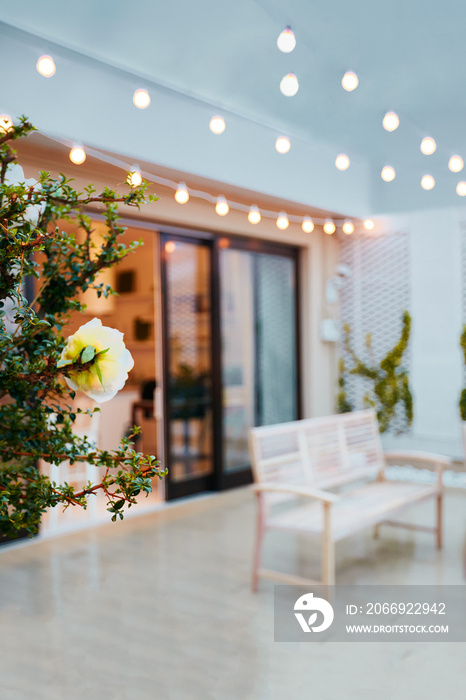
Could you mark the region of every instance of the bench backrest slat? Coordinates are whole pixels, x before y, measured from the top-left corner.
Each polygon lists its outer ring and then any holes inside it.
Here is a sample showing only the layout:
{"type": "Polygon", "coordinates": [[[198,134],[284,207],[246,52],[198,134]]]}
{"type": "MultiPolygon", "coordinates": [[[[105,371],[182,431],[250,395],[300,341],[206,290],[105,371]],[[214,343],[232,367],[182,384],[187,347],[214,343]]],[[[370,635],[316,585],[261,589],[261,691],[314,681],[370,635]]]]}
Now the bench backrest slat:
{"type": "Polygon", "coordinates": [[[300,420],[282,424],[251,429],[251,448],[254,477],[257,482],[267,482],[308,485],[318,488],[328,488],[349,482],[357,479],[374,477],[383,465],[383,456],[375,410],[366,410],[320,418],[300,420]]]}

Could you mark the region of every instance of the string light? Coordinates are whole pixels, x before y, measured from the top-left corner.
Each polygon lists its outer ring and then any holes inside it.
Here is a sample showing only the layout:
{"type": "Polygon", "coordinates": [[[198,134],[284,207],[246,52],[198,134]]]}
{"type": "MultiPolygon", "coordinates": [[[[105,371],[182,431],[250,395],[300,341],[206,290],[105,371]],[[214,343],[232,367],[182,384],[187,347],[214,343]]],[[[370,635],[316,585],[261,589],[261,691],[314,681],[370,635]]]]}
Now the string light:
{"type": "Polygon", "coordinates": [[[350,165],[350,161],[349,157],[345,154],[339,154],[336,159],[335,161],[335,165],[339,171],[344,171],[348,169],[350,165]]]}
{"type": "Polygon", "coordinates": [[[342,86],[345,90],[349,92],[354,90],[358,87],[359,81],[357,76],[353,71],[349,71],[344,74],[341,82],[342,86]]]}
{"type": "Polygon", "coordinates": [[[75,146],[70,150],[69,157],[74,164],[79,165],[83,163],[86,159],[86,154],[84,150],[81,146],[75,146]]]}
{"type": "Polygon", "coordinates": [[[315,227],[314,223],[310,217],[304,217],[302,223],[302,228],[303,232],[307,233],[311,233],[313,232],[315,227]]]}
{"type": "Polygon", "coordinates": [[[36,68],[39,73],[44,77],[52,77],[56,71],[56,67],[53,58],[47,55],[42,55],[38,60],[36,64],[36,68]]]}
{"type": "Polygon", "coordinates": [[[459,196],[466,196],[466,183],[465,181],[461,181],[457,184],[456,189],[456,191],[459,196]]]}
{"type": "Polygon", "coordinates": [[[168,241],[165,245],[165,251],[169,254],[173,253],[176,249],[176,243],[173,241],[168,241]]]}
{"type": "Polygon", "coordinates": [[[1,114],[3,115],[0,115],[0,133],[6,133],[12,129],[13,128],[13,124],[12,120],[9,115],[5,114],[1,114]]]}
{"type": "Polygon", "coordinates": [[[382,179],[386,182],[390,182],[394,180],[396,176],[396,173],[393,167],[389,166],[385,166],[382,168],[381,175],[382,179]]]}
{"type": "Polygon", "coordinates": [[[435,179],[430,175],[424,175],[421,180],[421,187],[425,190],[430,190],[434,188],[435,184],[435,179]]]}
{"type": "Polygon", "coordinates": [[[209,127],[212,132],[217,135],[221,134],[225,131],[226,125],[225,121],[223,117],[217,115],[212,118],[209,123],[209,127]]]}
{"type": "Polygon", "coordinates": [[[151,101],[150,96],[147,90],[143,89],[137,89],[133,95],[133,101],[134,105],[140,109],[144,109],[148,107],[151,101]]]}
{"type": "Polygon", "coordinates": [[[343,232],[348,235],[350,235],[354,232],[355,228],[353,223],[351,221],[347,220],[348,221],[345,221],[342,227],[343,232]]]}
{"type": "Polygon", "coordinates": [[[420,149],[422,153],[426,155],[430,155],[434,153],[436,149],[436,143],[434,139],[430,137],[427,137],[423,138],[420,145],[420,149]]]}
{"type": "Polygon", "coordinates": [[[276,226],[281,230],[285,230],[288,228],[289,224],[289,220],[286,213],[284,212],[280,212],[276,220],[276,226]]]}
{"type": "Polygon", "coordinates": [[[295,36],[293,32],[288,25],[279,35],[277,41],[277,45],[280,51],[284,53],[289,53],[293,51],[296,45],[296,40],[295,36]]]}
{"type": "Polygon", "coordinates": [[[336,228],[335,224],[334,223],[331,219],[327,219],[324,224],[323,229],[326,234],[331,235],[335,232],[336,228]]]}
{"type": "Polygon", "coordinates": [[[188,202],[189,198],[189,193],[185,183],[183,182],[178,185],[178,186],[174,196],[176,201],[180,204],[184,204],[188,202]]]}
{"type": "Polygon", "coordinates": [[[463,159],[459,156],[455,155],[450,158],[448,165],[450,171],[455,173],[459,172],[463,169],[464,165],[463,159]]]}
{"type": "Polygon", "coordinates": [[[375,225],[373,220],[371,219],[366,219],[363,224],[365,229],[371,231],[369,230],[373,230],[375,225]]]}
{"type": "Polygon", "coordinates": [[[251,224],[258,224],[261,220],[261,215],[259,210],[257,206],[256,205],[252,205],[248,213],[248,219],[251,224]]]}
{"type": "Polygon", "coordinates": [[[136,164],[128,174],[127,181],[130,186],[135,187],[139,187],[142,183],[142,176],[139,168],[136,164]]]}
{"type": "Polygon", "coordinates": [[[224,216],[228,214],[229,210],[229,206],[224,196],[222,195],[221,195],[217,197],[217,202],[215,208],[216,213],[221,216],[224,216]]]}
{"type": "Polygon", "coordinates": [[[230,242],[228,238],[220,238],[218,242],[219,247],[225,249],[229,247],[230,246],[230,242]]]}
{"type": "MultiPolygon", "coordinates": [[[[193,197],[216,204],[216,211],[220,208],[220,215],[225,215],[232,208],[242,212],[250,212],[256,205],[249,206],[243,203],[231,201],[228,203],[223,195],[216,197],[206,191],[190,189],[188,194],[189,198],[193,197]]],[[[331,220],[293,214],[288,215],[281,211],[278,215],[276,211],[260,208],[261,221],[264,217],[277,221],[277,217],[283,217],[288,223],[293,222],[300,224],[304,232],[311,233],[316,225],[322,226],[331,220]]],[[[139,169],[137,165],[132,167],[118,158],[91,148],[87,148],[87,155],[125,171],[127,177],[129,173],[139,169]]],[[[183,183],[177,183],[165,177],[144,170],[140,172],[144,180],[150,183],[155,183],[173,190],[174,192],[187,186],[183,183]]],[[[84,162],[86,153],[82,147],[75,145],[71,150],[73,157],[77,156],[80,163],[84,162]]],[[[63,146],[69,146],[69,142],[65,139],[54,137],[48,137],[63,146]]],[[[5,121],[5,125],[10,124],[8,115],[0,115],[0,131],[2,117],[5,121]]],[[[364,223],[365,228],[370,229],[370,221],[374,227],[374,223],[367,219],[364,223]]],[[[332,221],[330,225],[343,225],[345,220],[337,220],[334,224],[332,221]]]]}
{"type": "Polygon", "coordinates": [[[383,119],[383,126],[386,131],[391,132],[395,130],[399,127],[399,119],[398,115],[394,112],[387,112],[383,119]]]}
{"type": "Polygon", "coordinates": [[[294,96],[298,92],[299,86],[298,80],[295,74],[289,73],[283,77],[280,83],[280,90],[284,96],[294,96]]]}
{"type": "Polygon", "coordinates": [[[286,137],[278,137],[275,143],[275,147],[278,153],[282,154],[286,154],[290,149],[291,145],[289,139],[286,137]]]}

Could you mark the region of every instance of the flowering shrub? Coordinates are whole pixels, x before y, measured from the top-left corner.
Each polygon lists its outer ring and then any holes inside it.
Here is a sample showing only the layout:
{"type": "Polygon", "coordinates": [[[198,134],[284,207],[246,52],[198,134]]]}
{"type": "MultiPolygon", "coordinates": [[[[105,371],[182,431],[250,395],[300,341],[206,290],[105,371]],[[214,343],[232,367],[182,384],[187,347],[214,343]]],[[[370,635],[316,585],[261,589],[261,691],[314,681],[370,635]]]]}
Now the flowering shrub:
{"type": "Polygon", "coordinates": [[[47,508],[61,505],[86,508],[88,500],[101,490],[105,493],[112,520],[123,517],[124,507],[133,505],[139,492],[151,492],[151,478],[165,474],[155,456],[141,454],[133,449],[132,438],[139,430],[136,426],[131,437],[122,440],[118,449],[113,452],[99,450],[86,439],[72,433],[77,411],[71,404],[78,389],[99,402],[110,400],[124,384],[134,362],[118,331],[103,326],[97,318],[85,324],[65,342],[62,333],[71,313],[85,309],[78,298],[80,293],[92,287],[99,296],[107,297],[114,291],[96,280],[98,272],[115,264],[139,243],[125,247],[118,239],[125,229],[118,224],[118,202],[134,207],[156,197],[147,194],[145,183],[121,196],[107,187],[99,194],[91,185],[82,192],[74,191],[65,175],[53,180],[47,172],[40,172],[39,181],[25,180],[21,167],[16,164],[11,142],[35,129],[23,117],[18,125],[0,129],[0,533],[10,535],[24,528],[32,535],[38,531],[42,516],[47,508]],[[38,470],[39,459],[58,465],[64,461],[84,461],[101,468],[100,480],[77,491],[68,484],[56,484],[38,470]],[[91,222],[83,209],[90,204],[100,205],[103,210],[107,231],[98,244],[93,240],[91,222]],[[82,243],[76,236],[60,231],[60,220],[73,220],[82,232],[82,243]],[[26,280],[37,279],[34,299],[25,297],[26,280]]]}

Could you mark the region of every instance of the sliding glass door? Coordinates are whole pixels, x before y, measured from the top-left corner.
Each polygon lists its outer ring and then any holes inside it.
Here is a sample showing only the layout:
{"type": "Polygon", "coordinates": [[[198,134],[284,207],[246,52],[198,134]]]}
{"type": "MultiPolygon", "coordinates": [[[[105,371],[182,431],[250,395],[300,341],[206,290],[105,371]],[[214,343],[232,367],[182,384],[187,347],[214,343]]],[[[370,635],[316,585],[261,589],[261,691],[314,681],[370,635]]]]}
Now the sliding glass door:
{"type": "Polygon", "coordinates": [[[214,488],[214,462],[212,368],[212,276],[211,271],[212,245],[207,241],[186,239],[172,236],[164,238],[163,255],[163,271],[165,331],[165,431],[166,457],[169,474],[167,481],[169,499],[214,488]]]}
{"type": "Polygon", "coordinates": [[[254,426],[296,420],[299,412],[297,373],[298,362],[297,321],[297,259],[295,249],[234,239],[163,234],[162,239],[162,280],[164,305],[165,367],[164,381],[165,445],[166,461],[169,471],[166,481],[169,499],[201,491],[224,488],[251,481],[248,445],[249,429],[254,426]]]}
{"type": "Polygon", "coordinates": [[[245,472],[249,467],[248,439],[249,429],[254,426],[278,423],[296,419],[298,415],[297,384],[296,301],[296,267],[294,258],[278,254],[245,250],[229,247],[220,251],[221,324],[222,334],[222,433],[223,471],[225,476],[238,472],[245,472]]]}

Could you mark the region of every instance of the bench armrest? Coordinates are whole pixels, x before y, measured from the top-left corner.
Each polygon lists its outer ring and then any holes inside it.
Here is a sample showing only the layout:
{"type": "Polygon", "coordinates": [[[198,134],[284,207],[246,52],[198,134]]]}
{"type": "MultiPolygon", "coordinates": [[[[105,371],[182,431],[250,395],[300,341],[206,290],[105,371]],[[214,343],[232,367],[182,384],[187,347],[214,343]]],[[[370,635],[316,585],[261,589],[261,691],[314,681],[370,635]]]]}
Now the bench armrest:
{"type": "Polygon", "coordinates": [[[436,465],[442,468],[447,467],[452,464],[452,459],[445,456],[419,451],[406,451],[390,450],[384,452],[384,457],[389,460],[395,460],[417,461],[425,462],[436,465]]]}
{"type": "Polygon", "coordinates": [[[409,464],[412,462],[421,462],[433,465],[437,474],[437,479],[438,487],[441,489],[443,485],[443,470],[452,464],[452,459],[448,457],[431,453],[427,453],[420,451],[403,451],[392,450],[384,452],[385,460],[401,460],[405,463],[409,464]]]}
{"type": "Polygon", "coordinates": [[[263,492],[280,493],[316,499],[328,503],[335,503],[340,500],[340,496],[332,493],[317,489],[291,484],[259,483],[255,483],[252,487],[255,492],[259,493],[263,492]]]}

